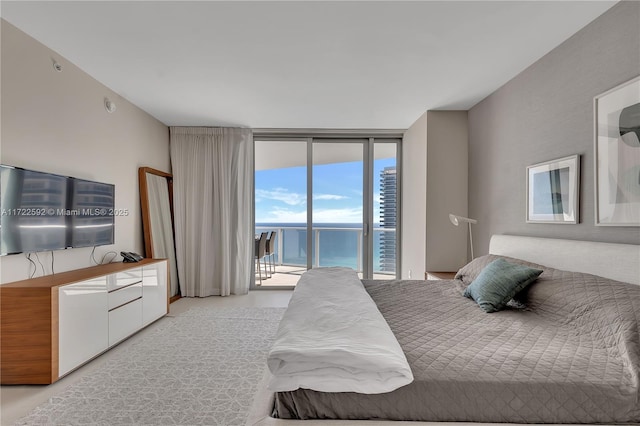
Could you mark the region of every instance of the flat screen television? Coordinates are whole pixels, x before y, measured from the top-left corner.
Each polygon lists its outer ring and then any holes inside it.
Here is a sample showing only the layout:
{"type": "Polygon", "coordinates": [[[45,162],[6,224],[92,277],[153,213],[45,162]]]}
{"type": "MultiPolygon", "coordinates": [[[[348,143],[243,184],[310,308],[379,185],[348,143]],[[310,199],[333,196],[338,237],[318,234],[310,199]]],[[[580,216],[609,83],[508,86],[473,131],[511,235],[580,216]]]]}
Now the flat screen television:
{"type": "Polygon", "coordinates": [[[61,249],[114,244],[114,217],[115,187],[111,184],[96,182],[4,165],[0,165],[0,255],[56,250],[61,249]]]}

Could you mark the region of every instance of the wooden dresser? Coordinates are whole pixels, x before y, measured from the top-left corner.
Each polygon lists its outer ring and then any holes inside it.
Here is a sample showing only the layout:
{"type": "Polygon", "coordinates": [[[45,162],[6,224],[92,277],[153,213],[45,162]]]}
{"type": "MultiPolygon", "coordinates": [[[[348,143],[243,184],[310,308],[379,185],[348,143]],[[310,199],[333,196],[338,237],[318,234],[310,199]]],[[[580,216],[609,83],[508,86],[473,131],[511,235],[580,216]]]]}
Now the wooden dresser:
{"type": "Polygon", "coordinates": [[[164,259],[145,259],[137,263],[113,263],[71,271],[0,285],[0,384],[50,384],[109,349],[116,344],[168,313],[169,302],[167,281],[168,273],[168,262],[164,259]]]}

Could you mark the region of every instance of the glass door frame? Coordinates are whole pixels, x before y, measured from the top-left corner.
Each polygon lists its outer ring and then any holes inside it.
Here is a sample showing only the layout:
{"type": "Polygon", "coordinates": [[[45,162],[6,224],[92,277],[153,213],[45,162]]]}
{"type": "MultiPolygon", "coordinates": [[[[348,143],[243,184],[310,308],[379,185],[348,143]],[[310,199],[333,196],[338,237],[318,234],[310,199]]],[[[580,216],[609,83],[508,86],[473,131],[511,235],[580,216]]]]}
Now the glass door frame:
{"type": "MultiPolygon", "coordinates": [[[[254,131],[254,169],[252,221],[255,230],[255,144],[261,142],[275,141],[297,143],[306,142],[306,185],[307,191],[306,256],[307,270],[313,268],[313,151],[314,143],[351,143],[360,142],[363,146],[363,215],[362,219],[363,233],[363,248],[362,269],[363,279],[371,279],[373,275],[374,255],[374,209],[373,205],[374,197],[374,178],[373,174],[375,157],[374,147],[376,143],[394,143],[396,147],[396,237],[396,275],[395,279],[399,279],[401,270],[402,206],[401,192],[402,148],[402,132],[396,131],[389,133],[383,133],[378,136],[376,131],[357,133],[337,131],[320,132],[316,134],[302,136],[293,132],[282,134],[275,132],[264,132],[254,131]]],[[[257,286],[255,282],[255,274],[251,274],[250,290],[257,290],[269,289],[278,290],[295,288],[295,286],[257,286]]]]}
{"type": "Polygon", "coordinates": [[[394,279],[400,279],[402,269],[401,269],[402,213],[402,138],[392,137],[369,137],[369,144],[368,155],[371,157],[368,163],[370,168],[369,173],[371,186],[368,191],[371,198],[369,202],[370,215],[368,218],[371,225],[371,249],[367,256],[369,257],[368,261],[371,266],[371,273],[374,273],[373,268],[374,264],[373,253],[374,242],[373,227],[374,220],[373,215],[373,193],[374,195],[373,187],[375,179],[373,175],[375,159],[375,144],[395,144],[396,148],[396,212],[395,245],[395,270],[396,274],[394,279]]]}
{"type": "MultiPolygon", "coordinates": [[[[362,272],[363,278],[367,278],[371,276],[373,272],[372,266],[373,250],[373,237],[369,238],[371,231],[373,222],[368,219],[373,217],[373,182],[370,176],[372,176],[372,170],[369,162],[371,138],[359,137],[347,138],[323,137],[319,137],[309,138],[311,143],[311,158],[308,157],[308,164],[311,164],[313,170],[313,148],[314,144],[354,144],[358,143],[362,144],[363,180],[363,187],[362,206],[363,214],[360,222],[363,230],[362,253],[362,272]],[[367,190],[371,187],[371,191],[367,190]]],[[[313,174],[308,174],[307,190],[308,198],[312,202],[308,204],[308,208],[311,212],[311,216],[308,215],[311,225],[308,229],[307,241],[309,242],[313,234],[313,174]]],[[[308,269],[313,268],[313,263],[308,260],[308,269]]],[[[309,154],[309,144],[308,146],[308,156],[309,154]]]]}

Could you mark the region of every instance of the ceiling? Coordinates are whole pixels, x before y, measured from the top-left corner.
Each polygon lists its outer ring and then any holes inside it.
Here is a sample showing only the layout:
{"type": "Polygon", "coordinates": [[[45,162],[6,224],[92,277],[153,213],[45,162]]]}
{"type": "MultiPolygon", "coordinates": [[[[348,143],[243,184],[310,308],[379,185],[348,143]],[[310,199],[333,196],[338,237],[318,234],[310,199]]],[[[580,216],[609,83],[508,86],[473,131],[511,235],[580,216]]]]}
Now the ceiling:
{"type": "Polygon", "coordinates": [[[315,2],[122,1],[20,2],[2,1],[2,17],[83,69],[93,77],[167,125],[200,126],[245,126],[255,128],[403,129],[408,127],[427,109],[469,109],[611,7],[616,1],[543,1],[315,2]]]}

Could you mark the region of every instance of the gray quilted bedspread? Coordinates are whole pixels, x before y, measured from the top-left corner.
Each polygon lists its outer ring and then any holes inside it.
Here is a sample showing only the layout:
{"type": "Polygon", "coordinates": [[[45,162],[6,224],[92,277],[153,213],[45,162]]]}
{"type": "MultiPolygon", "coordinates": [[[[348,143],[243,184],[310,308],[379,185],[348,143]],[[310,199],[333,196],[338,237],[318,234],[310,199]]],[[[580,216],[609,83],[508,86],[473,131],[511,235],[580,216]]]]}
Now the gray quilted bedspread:
{"type": "MultiPolygon", "coordinates": [[[[443,281],[365,281],[366,288],[386,319],[405,353],[415,378],[413,383],[386,394],[324,393],[301,389],[276,394],[274,415],[281,418],[382,419],[400,420],[541,423],[640,423],[640,349],[639,334],[640,312],[640,286],[622,283],[586,274],[566,272],[544,267],[544,272],[521,298],[524,305],[487,315],[473,301],[462,296],[461,292],[471,279],[443,281]]],[[[492,258],[488,256],[466,267],[471,276],[492,258]]]]}

